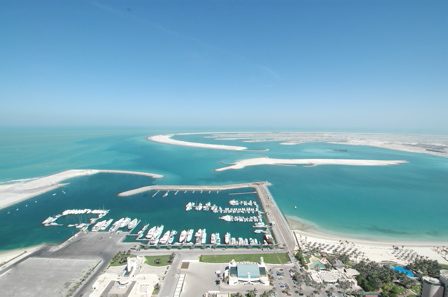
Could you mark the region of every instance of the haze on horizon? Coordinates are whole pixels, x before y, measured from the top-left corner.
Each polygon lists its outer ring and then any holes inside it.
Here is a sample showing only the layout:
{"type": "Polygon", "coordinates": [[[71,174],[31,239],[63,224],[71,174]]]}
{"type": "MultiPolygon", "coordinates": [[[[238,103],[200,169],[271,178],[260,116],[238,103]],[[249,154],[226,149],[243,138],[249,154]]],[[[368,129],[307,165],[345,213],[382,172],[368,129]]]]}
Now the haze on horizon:
{"type": "Polygon", "coordinates": [[[322,130],[356,130],[448,133],[448,1],[385,0],[257,1],[100,1],[2,1],[0,5],[0,34],[2,41],[0,48],[0,126],[119,126],[256,127],[315,129],[322,130]]]}

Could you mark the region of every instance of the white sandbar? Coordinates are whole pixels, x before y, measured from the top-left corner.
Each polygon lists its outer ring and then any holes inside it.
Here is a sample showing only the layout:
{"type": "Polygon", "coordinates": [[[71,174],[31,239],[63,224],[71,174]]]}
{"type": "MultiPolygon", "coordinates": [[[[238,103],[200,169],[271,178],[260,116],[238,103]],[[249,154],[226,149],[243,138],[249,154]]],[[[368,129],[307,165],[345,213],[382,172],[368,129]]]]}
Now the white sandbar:
{"type": "Polygon", "coordinates": [[[153,178],[159,178],[163,177],[162,175],[144,172],[117,170],[106,170],[84,169],[79,170],[69,170],[48,176],[29,180],[29,179],[17,182],[4,184],[0,185],[0,209],[4,208],[33,197],[58,188],[64,186],[63,182],[68,179],[72,178],[100,173],[126,174],[147,176],[153,178]]]}
{"type": "MultiPolygon", "coordinates": [[[[173,139],[172,137],[176,135],[176,134],[168,134],[166,135],[157,135],[148,137],[148,140],[154,141],[155,142],[174,145],[192,147],[212,149],[221,150],[228,150],[239,151],[248,149],[246,147],[238,146],[222,145],[214,144],[210,144],[194,142],[184,141],[173,139]]],[[[183,134],[177,134],[179,135],[188,135],[185,133],[183,134]]]]}
{"type": "Polygon", "coordinates": [[[348,159],[279,159],[264,157],[260,158],[254,158],[241,160],[236,162],[232,165],[216,169],[216,171],[220,171],[242,169],[246,167],[252,166],[267,165],[305,165],[309,166],[328,165],[336,165],[359,166],[380,166],[397,165],[407,163],[407,161],[401,160],[370,160],[348,159]]]}

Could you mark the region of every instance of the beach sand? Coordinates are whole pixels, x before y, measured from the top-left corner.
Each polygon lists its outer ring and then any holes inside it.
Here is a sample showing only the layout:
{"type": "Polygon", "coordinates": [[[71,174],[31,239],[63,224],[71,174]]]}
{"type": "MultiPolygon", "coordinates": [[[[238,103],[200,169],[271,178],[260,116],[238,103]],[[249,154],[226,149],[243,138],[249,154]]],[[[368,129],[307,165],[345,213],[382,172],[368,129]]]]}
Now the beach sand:
{"type": "Polygon", "coordinates": [[[359,166],[382,166],[397,165],[402,164],[408,162],[403,160],[368,160],[346,159],[279,159],[264,157],[260,158],[254,158],[241,160],[236,162],[232,165],[216,169],[216,171],[220,171],[240,169],[251,166],[266,165],[304,165],[308,166],[329,165],[336,165],[359,166]]]}
{"type": "Polygon", "coordinates": [[[352,259],[358,261],[365,259],[377,262],[393,262],[401,265],[405,265],[411,262],[417,257],[422,257],[436,260],[442,264],[448,264],[448,253],[443,250],[448,251],[448,242],[415,241],[395,239],[397,240],[371,239],[366,239],[351,237],[350,235],[336,234],[324,231],[314,225],[295,217],[288,217],[287,219],[301,249],[306,250],[316,248],[323,252],[330,254],[341,253],[353,254],[352,259]]]}
{"type": "Polygon", "coordinates": [[[133,171],[111,170],[81,169],[83,170],[69,170],[48,176],[34,179],[29,179],[0,185],[0,209],[2,209],[17,203],[47,192],[63,186],[65,181],[72,178],[100,173],[129,174],[147,176],[153,178],[159,178],[163,177],[162,175],[150,173],[133,171]]]}
{"type": "MultiPolygon", "coordinates": [[[[245,150],[248,148],[241,146],[220,145],[216,144],[209,144],[193,142],[177,140],[173,139],[173,138],[176,134],[167,134],[169,135],[157,135],[148,137],[148,140],[154,141],[155,142],[174,145],[192,147],[212,149],[223,150],[231,150],[238,151],[245,150]]],[[[194,133],[184,133],[182,134],[178,134],[176,135],[189,135],[194,133]]]]}

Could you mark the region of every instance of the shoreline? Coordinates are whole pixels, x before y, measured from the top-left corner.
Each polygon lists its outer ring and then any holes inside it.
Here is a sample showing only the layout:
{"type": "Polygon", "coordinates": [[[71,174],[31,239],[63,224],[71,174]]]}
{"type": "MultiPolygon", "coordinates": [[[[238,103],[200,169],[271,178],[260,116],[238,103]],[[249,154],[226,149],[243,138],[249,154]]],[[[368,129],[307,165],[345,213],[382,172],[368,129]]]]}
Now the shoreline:
{"type": "Polygon", "coordinates": [[[63,182],[69,179],[78,177],[92,175],[100,173],[123,174],[147,176],[153,178],[162,178],[162,175],[144,172],[119,170],[108,170],[86,169],[75,169],[71,170],[68,170],[44,177],[29,179],[17,182],[0,184],[0,210],[31,198],[59,188],[65,185],[63,182]]]}
{"type": "Polygon", "coordinates": [[[409,239],[390,238],[364,235],[359,234],[359,236],[348,233],[340,233],[323,229],[316,225],[316,224],[294,216],[285,215],[292,232],[298,232],[306,236],[314,237],[331,240],[347,240],[364,244],[387,245],[389,246],[393,244],[398,245],[408,245],[425,247],[444,246],[448,246],[448,240],[443,240],[439,241],[432,239],[413,240],[409,239]]]}
{"type": "Polygon", "coordinates": [[[358,261],[367,260],[379,263],[396,263],[400,265],[406,265],[414,261],[415,257],[422,257],[437,261],[441,264],[448,265],[448,255],[442,250],[448,246],[448,241],[433,241],[429,240],[421,241],[402,239],[394,240],[390,240],[383,238],[363,238],[348,234],[341,234],[321,229],[313,223],[309,223],[297,217],[287,216],[291,231],[294,235],[299,248],[305,251],[311,251],[316,248],[322,253],[335,254],[339,254],[346,253],[351,255],[352,260],[358,261]]]}
{"type": "Polygon", "coordinates": [[[219,150],[223,150],[242,151],[247,150],[247,147],[239,146],[224,145],[214,144],[210,144],[194,142],[178,140],[171,138],[177,135],[192,135],[192,133],[181,133],[177,134],[156,135],[147,137],[148,140],[159,143],[166,144],[181,146],[190,147],[203,148],[219,150]]]}
{"type": "Polygon", "coordinates": [[[370,160],[348,159],[281,159],[265,157],[263,158],[253,158],[240,160],[232,164],[232,165],[215,169],[215,171],[219,172],[229,170],[233,170],[242,169],[246,167],[264,165],[306,165],[307,167],[325,165],[334,165],[357,166],[383,166],[398,165],[402,164],[407,163],[407,161],[401,160],[370,160]]]}

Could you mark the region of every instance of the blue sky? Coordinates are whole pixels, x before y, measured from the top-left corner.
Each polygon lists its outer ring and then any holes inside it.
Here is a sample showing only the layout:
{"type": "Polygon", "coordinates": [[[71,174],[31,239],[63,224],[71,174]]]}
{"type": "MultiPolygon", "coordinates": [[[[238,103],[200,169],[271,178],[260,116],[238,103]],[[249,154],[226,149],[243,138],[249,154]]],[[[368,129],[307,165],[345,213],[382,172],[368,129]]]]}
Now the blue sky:
{"type": "Polygon", "coordinates": [[[252,127],[288,129],[448,132],[448,1],[379,0],[235,1],[7,1],[0,1],[0,125],[5,126],[70,126],[83,125],[208,127],[241,128],[252,127]]]}

